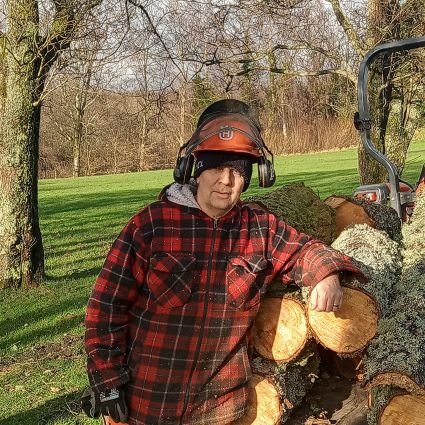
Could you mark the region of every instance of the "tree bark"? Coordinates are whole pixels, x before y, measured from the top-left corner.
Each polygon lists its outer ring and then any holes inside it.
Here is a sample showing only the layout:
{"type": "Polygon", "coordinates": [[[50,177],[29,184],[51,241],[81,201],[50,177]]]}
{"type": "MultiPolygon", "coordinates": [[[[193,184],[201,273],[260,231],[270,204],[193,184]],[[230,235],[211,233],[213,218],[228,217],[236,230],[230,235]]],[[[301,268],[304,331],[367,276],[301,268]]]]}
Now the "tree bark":
{"type": "Polygon", "coordinates": [[[371,405],[367,415],[369,425],[389,425],[412,424],[417,425],[422,424],[425,416],[425,396],[415,395],[410,394],[399,388],[388,386],[373,387],[370,395],[371,405]]]}
{"type": "MultiPolygon", "coordinates": [[[[412,64],[405,61],[403,55],[399,53],[384,55],[373,62],[370,71],[369,94],[372,123],[371,136],[376,148],[390,159],[401,174],[403,170],[408,148],[412,139],[416,125],[413,121],[411,115],[413,95],[417,84],[413,83],[413,77],[406,77],[410,74],[416,76],[420,75],[412,64]]],[[[415,36],[417,24],[422,21],[421,12],[422,7],[412,8],[409,2],[401,2],[397,0],[370,0],[368,4],[368,19],[367,44],[371,47],[386,42],[415,36]],[[410,25],[404,25],[405,20],[409,21],[410,25]]],[[[361,144],[359,150],[359,166],[360,180],[362,184],[382,183],[388,180],[388,176],[383,166],[368,155],[361,144]]]]}
{"type": "Polygon", "coordinates": [[[45,36],[41,37],[38,6],[38,2],[31,0],[11,0],[7,2],[6,67],[4,109],[0,137],[0,191],[2,195],[0,206],[0,287],[22,287],[36,285],[41,281],[44,271],[44,255],[38,215],[38,173],[40,110],[43,90],[49,70],[58,57],[60,51],[68,47],[77,28],[76,13],[81,18],[89,10],[98,5],[98,0],[83,2],[76,8],[74,2],[53,0],[52,4],[54,11],[50,25],[44,29],[45,36]]]}
{"type": "Polygon", "coordinates": [[[44,253],[38,218],[38,142],[40,115],[40,106],[34,106],[34,96],[37,91],[35,78],[37,66],[33,42],[37,39],[38,11],[34,2],[10,1],[8,5],[9,26],[8,33],[8,41],[10,45],[6,55],[7,63],[6,93],[1,140],[0,173],[0,191],[2,195],[0,210],[0,287],[16,287],[37,285],[42,278],[44,271],[44,253]],[[22,29],[19,24],[21,18],[28,27],[29,34],[22,38],[22,29]]]}
{"type": "Polygon", "coordinates": [[[359,267],[369,279],[367,282],[361,282],[356,279],[350,278],[349,279],[343,278],[343,284],[347,286],[361,289],[371,296],[377,303],[379,310],[380,316],[384,317],[389,314],[390,307],[394,300],[396,290],[395,288],[400,278],[402,266],[400,244],[390,239],[386,233],[378,230],[366,225],[355,225],[354,227],[344,230],[337,239],[333,242],[332,247],[340,251],[354,259],[359,267]]]}

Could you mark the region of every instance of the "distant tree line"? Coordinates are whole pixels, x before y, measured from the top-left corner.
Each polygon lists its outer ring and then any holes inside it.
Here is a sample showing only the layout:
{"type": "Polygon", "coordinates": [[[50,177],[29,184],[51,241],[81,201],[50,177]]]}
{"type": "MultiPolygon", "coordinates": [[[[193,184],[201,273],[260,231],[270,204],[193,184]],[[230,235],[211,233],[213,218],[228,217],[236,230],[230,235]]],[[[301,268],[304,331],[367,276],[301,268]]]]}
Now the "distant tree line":
{"type": "Polygon", "coordinates": [[[201,111],[207,104],[222,97],[236,97],[252,103],[257,109],[263,125],[263,137],[275,154],[309,152],[357,146],[358,137],[351,118],[354,111],[354,87],[344,87],[345,91],[341,99],[351,99],[351,103],[336,106],[332,94],[336,78],[325,77],[315,86],[314,81],[291,80],[282,85],[279,105],[270,105],[268,87],[257,87],[249,99],[240,88],[229,93],[218,87],[214,87],[213,83],[198,76],[183,87],[186,97],[183,105],[180,94],[167,89],[160,93],[130,92],[113,92],[99,88],[87,88],[87,92],[82,95],[78,80],[70,80],[60,86],[45,99],[43,106],[39,165],[41,178],[49,178],[142,171],[154,169],[171,168],[174,164],[179,147],[191,134],[201,111]],[[85,96],[84,106],[80,110],[77,103],[85,96]]]}

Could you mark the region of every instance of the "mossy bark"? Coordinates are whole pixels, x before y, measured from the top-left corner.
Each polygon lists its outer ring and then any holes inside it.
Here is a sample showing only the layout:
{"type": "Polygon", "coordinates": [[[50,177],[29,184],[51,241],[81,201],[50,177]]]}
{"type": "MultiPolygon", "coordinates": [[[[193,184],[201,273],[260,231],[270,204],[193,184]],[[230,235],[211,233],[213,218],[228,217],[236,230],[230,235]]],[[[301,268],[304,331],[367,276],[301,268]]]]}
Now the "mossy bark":
{"type": "Polygon", "coordinates": [[[321,200],[320,197],[302,183],[293,183],[277,189],[264,195],[260,195],[248,198],[246,202],[258,205],[274,213],[277,217],[285,222],[299,231],[310,235],[328,244],[334,240],[336,231],[335,224],[335,211],[321,200]]]}
{"type": "Polygon", "coordinates": [[[367,414],[367,418],[368,424],[373,425],[377,425],[381,416],[383,411],[388,404],[389,401],[396,395],[405,394],[405,391],[386,385],[382,385],[384,386],[376,387],[371,389],[370,394],[371,405],[369,409],[367,414]]]}
{"type": "Polygon", "coordinates": [[[38,70],[38,61],[35,50],[35,41],[38,37],[38,10],[35,2],[9,1],[8,6],[9,27],[7,35],[9,44],[6,55],[7,67],[7,76],[5,81],[6,97],[4,103],[4,112],[1,131],[0,180],[0,191],[2,195],[0,206],[0,287],[9,287],[30,286],[40,283],[44,269],[44,254],[38,218],[38,145],[40,114],[40,106],[34,106],[37,89],[35,76],[38,70]]]}
{"type": "Polygon", "coordinates": [[[395,287],[400,277],[402,265],[401,258],[400,245],[389,237],[387,233],[363,224],[364,225],[356,225],[343,231],[333,243],[332,247],[353,258],[364,274],[370,278],[367,282],[361,282],[353,277],[343,281],[343,284],[354,287],[359,287],[372,296],[376,301],[382,316],[386,316],[394,299],[395,287]]]}

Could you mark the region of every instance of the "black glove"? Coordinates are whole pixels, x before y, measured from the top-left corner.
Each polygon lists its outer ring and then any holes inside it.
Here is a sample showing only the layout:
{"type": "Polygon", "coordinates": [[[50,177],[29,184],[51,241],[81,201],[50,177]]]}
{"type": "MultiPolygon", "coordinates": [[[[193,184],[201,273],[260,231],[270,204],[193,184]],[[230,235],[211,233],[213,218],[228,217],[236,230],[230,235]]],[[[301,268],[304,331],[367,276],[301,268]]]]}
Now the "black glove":
{"type": "Polygon", "coordinates": [[[98,418],[101,414],[105,416],[109,416],[116,422],[126,422],[128,418],[128,411],[125,398],[125,393],[122,389],[116,388],[99,393],[89,388],[84,391],[81,400],[81,405],[82,409],[88,417],[98,418]]]}

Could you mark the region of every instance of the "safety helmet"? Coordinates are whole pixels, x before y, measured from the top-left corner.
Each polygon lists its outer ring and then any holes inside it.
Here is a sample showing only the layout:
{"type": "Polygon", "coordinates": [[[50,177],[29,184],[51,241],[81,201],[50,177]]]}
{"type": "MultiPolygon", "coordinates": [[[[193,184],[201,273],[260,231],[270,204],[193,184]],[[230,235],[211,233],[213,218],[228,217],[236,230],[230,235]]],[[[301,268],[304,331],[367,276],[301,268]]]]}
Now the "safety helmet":
{"type": "Polygon", "coordinates": [[[259,133],[261,132],[261,126],[257,115],[253,108],[244,102],[236,99],[223,99],[213,103],[206,108],[201,114],[198,120],[197,124],[197,128],[201,127],[204,122],[212,116],[216,116],[220,114],[239,114],[244,116],[249,119],[254,126],[255,126],[259,133]]]}
{"type": "Polygon", "coordinates": [[[177,183],[187,184],[192,174],[194,159],[199,152],[229,152],[236,153],[253,158],[254,162],[258,162],[259,186],[264,187],[270,187],[275,182],[275,174],[273,164],[273,155],[264,142],[260,134],[261,128],[256,114],[246,103],[233,99],[223,99],[212,104],[204,110],[198,120],[197,129],[189,140],[180,148],[174,171],[174,178],[177,183]]]}
{"type": "Polygon", "coordinates": [[[221,113],[216,115],[210,115],[197,129],[192,139],[195,146],[192,151],[195,156],[197,152],[204,151],[218,151],[239,153],[257,158],[261,156],[260,148],[263,143],[259,132],[252,122],[243,115],[236,113],[221,113]]]}

